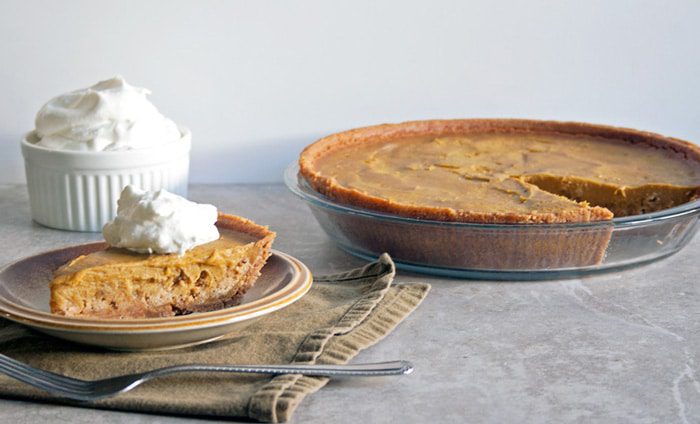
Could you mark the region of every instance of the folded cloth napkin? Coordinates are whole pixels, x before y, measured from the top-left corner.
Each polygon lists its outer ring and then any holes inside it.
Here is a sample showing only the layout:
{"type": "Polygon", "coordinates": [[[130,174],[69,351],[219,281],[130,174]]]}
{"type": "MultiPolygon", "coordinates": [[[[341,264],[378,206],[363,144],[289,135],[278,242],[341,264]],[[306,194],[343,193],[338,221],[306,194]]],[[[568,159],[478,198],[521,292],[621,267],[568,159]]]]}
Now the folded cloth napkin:
{"type": "MultiPolygon", "coordinates": [[[[391,284],[396,271],[390,256],[384,254],[376,261],[364,267],[337,275],[316,277],[312,288],[303,298],[292,305],[258,320],[241,331],[207,344],[170,351],[136,353],[107,351],[62,341],[29,330],[0,318],[0,352],[31,365],[55,372],[83,379],[97,379],[184,363],[275,364],[301,363],[338,364],[346,363],[363,349],[382,339],[418,306],[430,288],[427,284],[391,284]]],[[[212,373],[175,375],[152,380],[127,393],[108,399],[88,404],[66,401],[0,374],[0,396],[63,403],[100,408],[157,413],[225,417],[243,417],[261,421],[286,422],[305,396],[322,388],[329,378],[294,375],[275,376],[212,373]]]]}

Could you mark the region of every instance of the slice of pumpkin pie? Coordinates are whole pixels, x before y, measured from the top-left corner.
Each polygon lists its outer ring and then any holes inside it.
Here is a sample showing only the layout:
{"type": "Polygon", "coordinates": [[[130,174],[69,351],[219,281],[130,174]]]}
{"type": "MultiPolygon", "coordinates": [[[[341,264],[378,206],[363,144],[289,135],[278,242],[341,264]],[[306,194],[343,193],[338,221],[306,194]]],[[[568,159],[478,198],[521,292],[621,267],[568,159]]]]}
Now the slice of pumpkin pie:
{"type": "Polygon", "coordinates": [[[218,213],[213,206],[196,204],[164,191],[149,193],[127,186],[119,201],[118,217],[106,225],[103,232],[108,243],[105,249],[78,257],[62,266],[56,271],[52,282],[50,304],[52,313],[63,315],[103,318],[138,318],[170,316],[217,309],[233,304],[254,284],[269,256],[275,233],[244,218],[218,213]]]}

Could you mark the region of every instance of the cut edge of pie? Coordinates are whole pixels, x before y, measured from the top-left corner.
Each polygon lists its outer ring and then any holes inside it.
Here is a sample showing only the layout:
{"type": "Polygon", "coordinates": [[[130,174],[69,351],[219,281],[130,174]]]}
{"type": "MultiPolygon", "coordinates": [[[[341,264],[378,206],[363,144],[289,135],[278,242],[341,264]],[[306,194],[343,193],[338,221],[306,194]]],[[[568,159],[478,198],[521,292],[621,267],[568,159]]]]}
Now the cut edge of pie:
{"type": "MultiPolygon", "coordinates": [[[[541,189],[576,202],[582,207],[555,213],[534,211],[530,213],[491,212],[485,213],[441,207],[410,205],[372,195],[338,184],[333,178],[322,175],[315,167],[315,162],[331,151],[367,141],[378,142],[418,136],[441,136],[474,133],[530,133],[593,136],[634,144],[643,144],[656,149],[663,149],[682,154],[685,159],[700,163],[700,148],[689,142],[649,132],[610,126],[571,122],[512,119],[458,119],[444,120],[411,121],[398,124],[385,124],[355,129],[330,135],[319,140],[305,148],[299,158],[300,173],[316,191],[338,202],[372,210],[413,218],[444,221],[517,224],[581,222],[609,220],[615,216],[612,209],[606,207],[590,205],[585,198],[577,199],[568,196],[566,185],[578,183],[570,178],[545,175],[522,176],[523,180],[541,189]]],[[[667,198],[660,199],[650,211],[663,209],[700,198],[700,188],[688,188],[684,199],[669,191],[667,198]]],[[[644,193],[631,193],[636,196],[644,193]]]]}
{"type": "Polygon", "coordinates": [[[237,304],[242,296],[253,286],[271,253],[271,247],[276,234],[267,228],[242,217],[219,213],[217,224],[223,235],[219,240],[195,247],[181,256],[172,254],[164,255],[137,254],[120,249],[111,248],[78,257],[57,269],[50,285],[51,292],[50,307],[52,313],[67,316],[106,319],[127,319],[172,316],[214,310],[237,304]],[[237,241],[226,242],[227,234],[230,239],[237,241]]]}

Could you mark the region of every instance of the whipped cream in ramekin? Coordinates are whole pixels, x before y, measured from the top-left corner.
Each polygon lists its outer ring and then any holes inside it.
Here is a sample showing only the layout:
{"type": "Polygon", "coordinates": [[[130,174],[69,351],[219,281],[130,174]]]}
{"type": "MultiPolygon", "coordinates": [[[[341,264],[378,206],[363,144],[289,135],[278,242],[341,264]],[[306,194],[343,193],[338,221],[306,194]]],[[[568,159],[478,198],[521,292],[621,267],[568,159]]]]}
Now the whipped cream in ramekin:
{"type": "Polygon", "coordinates": [[[52,99],[41,108],[36,118],[36,129],[26,134],[20,142],[24,158],[32,217],[37,222],[50,227],[76,231],[101,231],[104,225],[117,215],[117,201],[124,187],[129,184],[151,191],[163,189],[186,197],[189,169],[189,156],[191,148],[191,132],[186,128],[175,124],[161,114],[147,99],[148,90],[130,86],[119,76],[73,92],[52,99]]]}
{"type": "Polygon", "coordinates": [[[53,98],[40,109],[35,120],[37,139],[37,145],[57,150],[102,151],[136,149],[166,144],[180,139],[181,133],[176,124],[161,114],[147,98],[149,90],[130,85],[119,75],[86,88],[77,90],[53,98]]]}
{"type": "Polygon", "coordinates": [[[157,191],[144,191],[129,185],[124,188],[118,201],[118,209],[116,218],[106,224],[103,229],[103,235],[108,244],[114,247],[125,248],[139,253],[158,254],[176,253],[181,255],[193,247],[216,240],[220,237],[216,224],[218,212],[215,206],[208,204],[198,204],[162,189],[157,191]]]}

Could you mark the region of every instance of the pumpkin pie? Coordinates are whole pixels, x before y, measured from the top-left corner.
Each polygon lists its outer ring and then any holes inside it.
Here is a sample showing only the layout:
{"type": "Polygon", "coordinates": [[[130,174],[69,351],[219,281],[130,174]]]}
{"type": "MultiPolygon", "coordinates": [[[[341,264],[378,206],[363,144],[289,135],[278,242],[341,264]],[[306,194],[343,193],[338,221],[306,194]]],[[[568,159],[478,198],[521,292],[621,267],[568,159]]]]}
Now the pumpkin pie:
{"type": "Polygon", "coordinates": [[[246,219],[220,213],[217,224],[221,237],[217,240],[194,247],[181,256],[176,254],[142,254],[122,249],[110,247],[79,257],[60,267],[56,272],[50,286],[51,292],[50,306],[52,313],[68,316],[77,316],[103,318],[137,318],[170,316],[217,309],[233,304],[253,285],[270,254],[270,250],[275,234],[266,228],[246,219]]]}
{"type": "Polygon", "coordinates": [[[305,149],[300,158],[300,172],[316,190],[339,202],[399,215],[432,220],[489,223],[552,223],[608,220],[615,216],[638,215],[677,206],[700,197],[700,148],[687,142],[641,131],[576,123],[515,120],[434,120],[375,126],[335,134],[320,140],[305,149]]]}
{"type": "Polygon", "coordinates": [[[307,147],[299,157],[300,174],[313,189],[338,203],[423,221],[424,225],[388,220],[377,221],[362,215],[325,211],[333,218],[322,221],[329,231],[343,236],[337,239],[353,250],[359,246],[366,254],[387,251],[402,263],[464,269],[513,270],[566,269],[596,265],[603,261],[612,233],[611,218],[655,212],[700,198],[700,148],[685,141],[636,130],[580,123],[507,119],[468,119],[464,120],[432,120],[380,125],[346,131],[325,137],[307,147]],[[442,221],[497,225],[448,226],[428,223],[442,221]],[[598,222],[596,226],[539,225],[598,222]]]}

